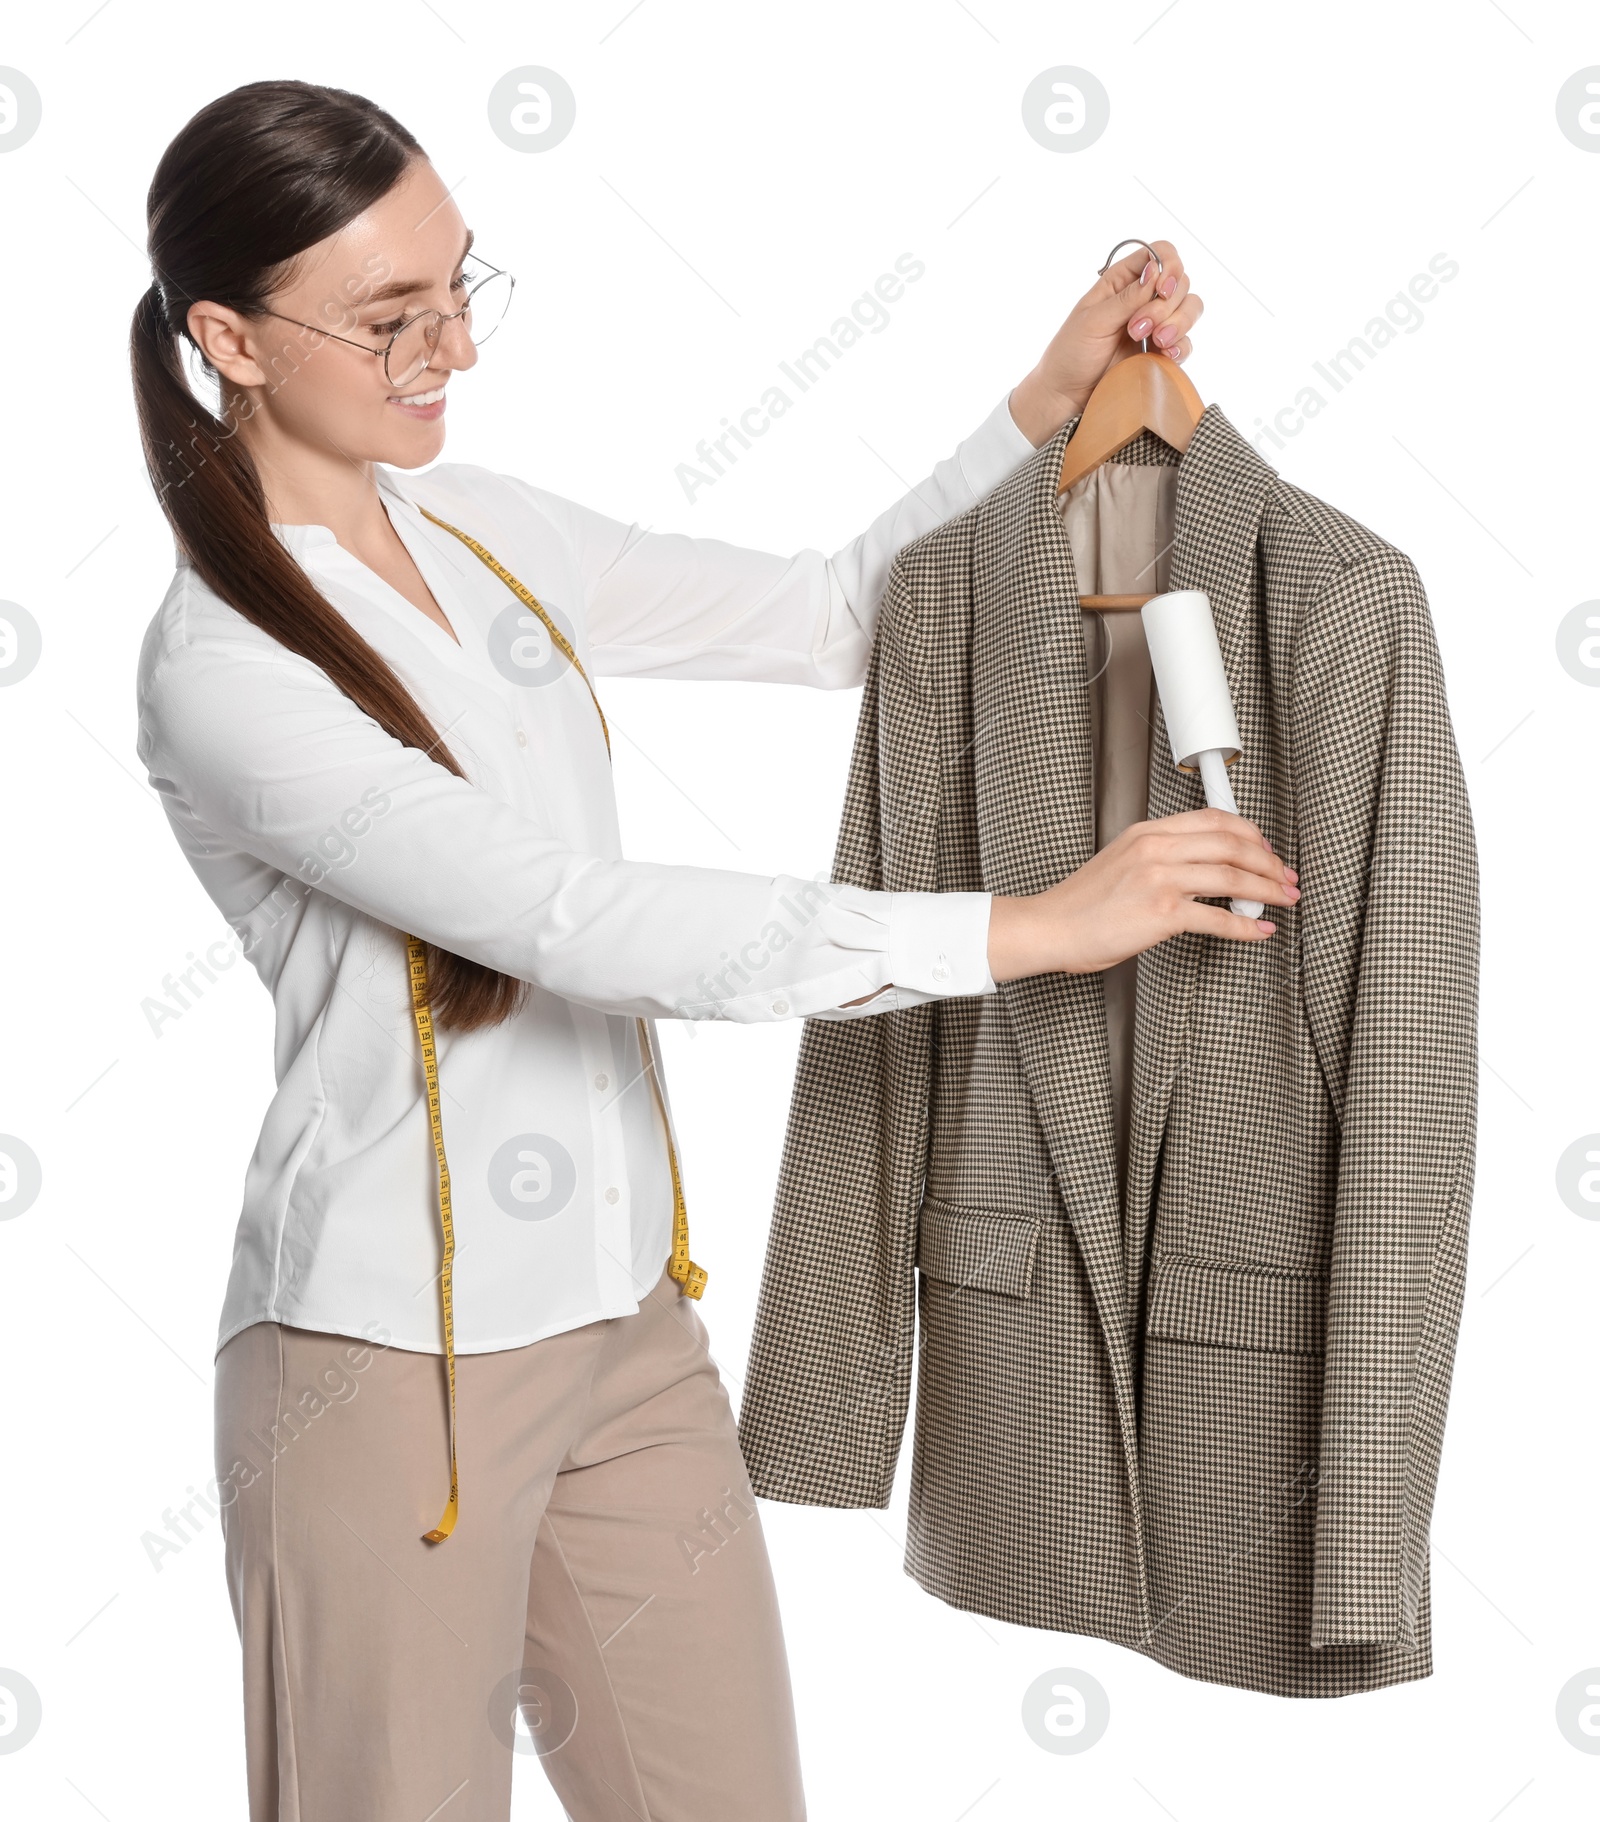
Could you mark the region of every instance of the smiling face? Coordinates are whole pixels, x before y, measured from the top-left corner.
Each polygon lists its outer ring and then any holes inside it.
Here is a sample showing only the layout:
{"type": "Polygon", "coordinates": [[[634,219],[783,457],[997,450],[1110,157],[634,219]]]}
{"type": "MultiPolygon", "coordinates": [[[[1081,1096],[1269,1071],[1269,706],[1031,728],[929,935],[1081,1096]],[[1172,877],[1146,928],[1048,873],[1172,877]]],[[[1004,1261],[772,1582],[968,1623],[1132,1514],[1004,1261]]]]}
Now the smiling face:
{"type": "Polygon", "coordinates": [[[425,363],[409,374],[391,357],[392,380],[380,352],[405,322],[430,309],[447,316],[461,309],[474,276],[470,232],[431,163],[418,158],[387,193],[340,230],[297,256],[284,284],[266,300],[270,314],[246,316],[225,306],[200,301],[188,311],[191,334],[228,386],[247,397],[238,414],[245,439],[279,468],[294,463],[294,453],[412,469],[434,460],[444,446],[447,385],[453,373],[473,366],[479,357],[461,318],[443,324],[431,351],[419,327],[403,339],[425,363]]]}

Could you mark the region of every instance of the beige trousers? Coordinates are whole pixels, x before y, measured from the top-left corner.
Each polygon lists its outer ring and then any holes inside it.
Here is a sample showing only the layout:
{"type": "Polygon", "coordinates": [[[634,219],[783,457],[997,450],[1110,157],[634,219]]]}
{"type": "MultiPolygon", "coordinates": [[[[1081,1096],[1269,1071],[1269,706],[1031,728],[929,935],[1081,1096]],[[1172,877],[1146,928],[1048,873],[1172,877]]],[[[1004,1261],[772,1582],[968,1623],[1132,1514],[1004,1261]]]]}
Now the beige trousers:
{"type": "Polygon", "coordinates": [[[804,1815],[789,1681],[772,1576],[729,1405],[696,1307],[664,1275],[635,1314],[593,1323],[516,1349],[457,1357],[459,1519],[450,1539],[426,1544],[448,1494],[448,1403],[442,1356],[365,1344],[349,1336],[261,1321],[233,1336],[216,1358],[216,1454],[231,1599],[242,1642],[250,1822],[507,1822],[514,1752],[536,1752],[572,1822],[789,1822],[804,1815]]]}

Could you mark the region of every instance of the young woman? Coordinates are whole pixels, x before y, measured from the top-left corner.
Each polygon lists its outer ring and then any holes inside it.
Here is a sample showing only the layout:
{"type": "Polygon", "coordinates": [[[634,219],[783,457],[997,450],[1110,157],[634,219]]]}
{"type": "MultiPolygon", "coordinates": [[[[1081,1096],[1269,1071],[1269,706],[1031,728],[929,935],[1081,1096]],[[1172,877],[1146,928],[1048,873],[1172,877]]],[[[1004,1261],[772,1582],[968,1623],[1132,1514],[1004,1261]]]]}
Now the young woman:
{"type": "Polygon", "coordinates": [[[518,1702],[563,1804],[581,1822],[780,1822],[804,1814],[791,1699],[772,1580],[728,1402],[709,1356],[651,1019],[860,1017],[1040,971],[1102,969],[1183,929],[1260,942],[1273,931],[1196,898],[1293,902],[1294,883],[1251,823],[1207,811],[1136,829],[1036,898],[888,893],[621,859],[604,724],[589,680],[605,673],[858,684],[889,563],[899,546],[976,501],[1074,414],[1105,367],[1146,336],[1181,361],[1199,308],[1173,249],[1114,268],[1077,305],[1036,366],[930,476],[838,553],[779,556],[623,524],[521,480],[468,465],[437,466],[447,395],[510,300],[511,278],[480,260],[462,215],[412,135],[367,99],[307,84],[272,81],[239,89],[203,109],[168,147],[148,195],[152,282],[132,325],[133,372],[151,477],[178,541],[178,570],[145,639],[138,675],[140,749],[183,851],[275,998],[277,1088],[250,1165],[217,1352],[215,1498],[223,1505],[230,1593],[243,1643],[251,1817],[316,1822],[505,1822],[518,1702]],[[215,413],[185,383],[184,343],[220,390],[215,413]]]}

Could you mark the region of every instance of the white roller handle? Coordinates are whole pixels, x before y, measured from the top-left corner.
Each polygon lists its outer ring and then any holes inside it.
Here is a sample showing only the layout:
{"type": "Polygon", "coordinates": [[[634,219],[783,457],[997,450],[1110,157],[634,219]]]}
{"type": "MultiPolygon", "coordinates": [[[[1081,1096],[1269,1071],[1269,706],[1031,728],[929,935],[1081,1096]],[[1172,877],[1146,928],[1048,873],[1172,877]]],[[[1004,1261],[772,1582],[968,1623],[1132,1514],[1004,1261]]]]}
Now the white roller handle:
{"type": "MultiPolygon", "coordinates": [[[[1227,767],[1222,751],[1216,747],[1199,751],[1197,761],[1208,806],[1237,814],[1237,806],[1227,774],[1227,767]]],[[[1230,909],[1237,914],[1253,920],[1261,918],[1264,908],[1264,903],[1234,898],[1230,900],[1230,909]]]]}
{"type": "MultiPolygon", "coordinates": [[[[1175,765],[1185,768],[1198,766],[1208,805],[1238,814],[1227,772],[1226,760],[1242,750],[1209,600],[1203,590],[1174,590],[1153,597],[1142,607],[1141,616],[1175,765]]],[[[1234,898],[1229,905],[1234,913],[1254,920],[1262,916],[1263,904],[1234,898]]]]}

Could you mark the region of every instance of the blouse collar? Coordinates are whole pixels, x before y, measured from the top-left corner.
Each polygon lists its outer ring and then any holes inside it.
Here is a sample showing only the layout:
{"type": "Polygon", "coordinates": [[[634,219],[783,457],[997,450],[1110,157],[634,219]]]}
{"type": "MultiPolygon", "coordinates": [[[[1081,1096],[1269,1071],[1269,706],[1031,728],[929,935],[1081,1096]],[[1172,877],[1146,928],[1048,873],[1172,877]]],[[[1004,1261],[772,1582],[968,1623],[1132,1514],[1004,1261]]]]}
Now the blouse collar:
{"type": "MultiPolygon", "coordinates": [[[[317,523],[295,524],[273,521],[270,528],[297,559],[318,548],[338,544],[332,528],[317,523]]],[[[392,514],[398,511],[415,523],[421,520],[420,511],[393,471],[379,464],[374,464],[375,483],[389,505],[392,514]]]]}

